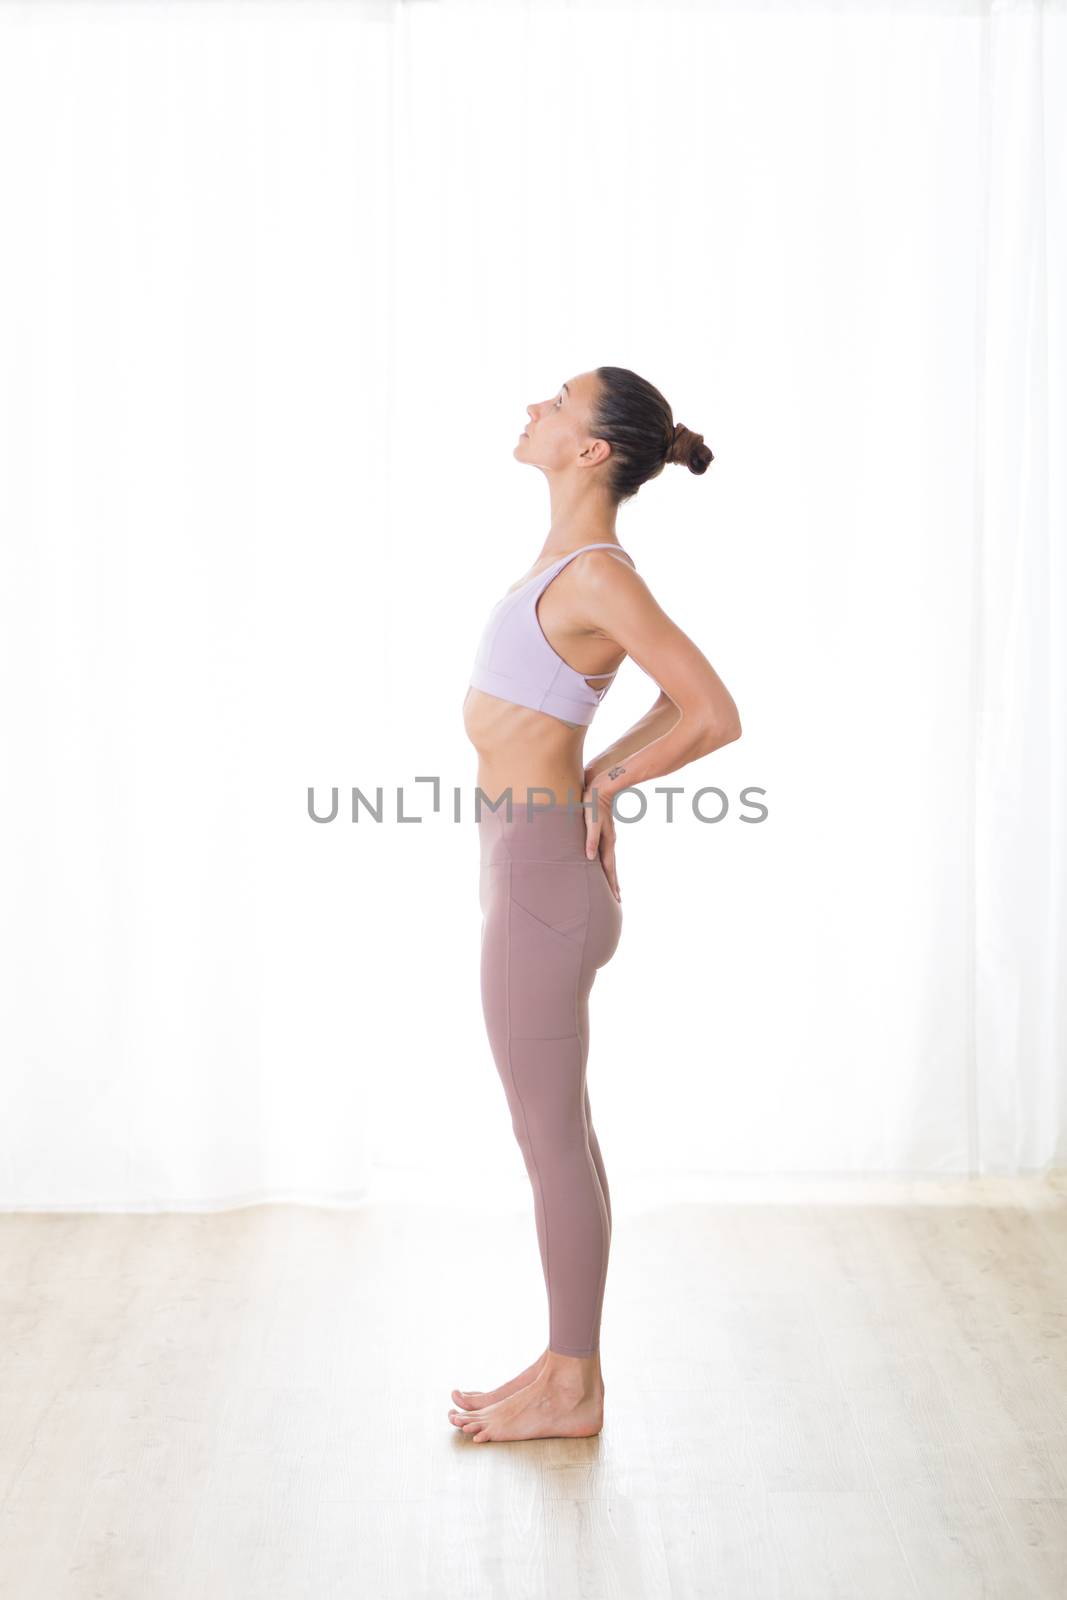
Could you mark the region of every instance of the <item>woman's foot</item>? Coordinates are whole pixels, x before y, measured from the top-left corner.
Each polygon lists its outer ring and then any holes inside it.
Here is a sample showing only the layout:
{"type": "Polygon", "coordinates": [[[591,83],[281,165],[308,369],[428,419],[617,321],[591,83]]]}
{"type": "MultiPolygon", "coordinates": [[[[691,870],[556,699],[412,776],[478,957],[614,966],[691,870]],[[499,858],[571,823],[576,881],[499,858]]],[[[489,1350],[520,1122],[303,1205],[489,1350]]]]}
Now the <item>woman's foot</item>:
{"type": "Polygon", "coordinates": [[[543,1368],[549,1353],[547,1346],[544,1352],[529,1366],[514,1378],[489,1392],[452,1390],[451,1394],[454,1401],[464,1410],[471,1411],[497,1403],[530,1384],[543,1368]]]}
{"type": "Polygon", "coordinates": [[[470,1412],[449,1410],[449,1419],[456,1428],[471,1436],[475,1442],[500,1442],[555,1437],[588,1437],[599,1433],[603,1424],[603,1385],[600,1377],[598,1357],[570,1358],[549,1351],[545,1366],[531,1382],[505,1399],[470,1412]]]}

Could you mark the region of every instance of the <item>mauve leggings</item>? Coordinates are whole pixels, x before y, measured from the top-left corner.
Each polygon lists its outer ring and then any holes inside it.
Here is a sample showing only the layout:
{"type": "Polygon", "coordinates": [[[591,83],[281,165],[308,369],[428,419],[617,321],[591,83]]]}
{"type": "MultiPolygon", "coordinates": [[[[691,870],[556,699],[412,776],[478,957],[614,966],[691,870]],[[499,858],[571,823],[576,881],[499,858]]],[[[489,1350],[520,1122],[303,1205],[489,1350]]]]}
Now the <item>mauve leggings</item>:
{"type": "Polygon", "coordinates": [[[599,1145],[592,1125],[586,1081],[589,1034],[589,997],[595,973],[616,952],[623,916],[598,857],[585,857],[585,812],[562,805],[535,807],[530,818],[525,803],[513,803],[512,818],[482,806],[480,819],[481,991],[487,1033],[533,1190],[537,1232],[548,1298],[550,1350],[585,1358],[597,1353],[611,1233],[610,1196],[599,1145]]]}

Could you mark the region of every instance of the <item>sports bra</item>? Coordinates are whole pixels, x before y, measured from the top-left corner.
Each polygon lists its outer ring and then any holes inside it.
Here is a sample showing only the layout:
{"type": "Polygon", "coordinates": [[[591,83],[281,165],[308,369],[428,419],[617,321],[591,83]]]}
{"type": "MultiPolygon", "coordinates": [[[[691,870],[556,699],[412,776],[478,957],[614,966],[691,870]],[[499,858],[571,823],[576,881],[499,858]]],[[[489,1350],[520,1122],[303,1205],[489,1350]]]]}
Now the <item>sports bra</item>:
{"type": "Polygon", "coordinates": [[[493,606],[479,642],[469,685],[491,695],[582,726],[589,725],[618,668],[610,673],[580,673],[561,658],[545,637],[536,612],[539,596],[564,566],[577,555],[593,548],[621,549],[616,543],[590,544],[569,553],[504,596],[493,606]],[[594,689],[585,678],[607,678],[602,687],[594,689]]]}

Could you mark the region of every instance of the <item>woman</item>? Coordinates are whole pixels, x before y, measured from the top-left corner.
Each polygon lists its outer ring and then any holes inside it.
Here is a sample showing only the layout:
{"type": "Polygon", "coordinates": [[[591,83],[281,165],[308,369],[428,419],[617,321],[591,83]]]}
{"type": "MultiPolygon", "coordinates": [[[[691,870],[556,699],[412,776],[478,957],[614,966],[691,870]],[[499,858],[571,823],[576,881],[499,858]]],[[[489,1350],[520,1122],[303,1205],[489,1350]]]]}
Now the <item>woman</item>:
{"type": "Polygon", "coordinates": [[[741,736],[735,701],[698,647],[663,612],[615,537],[617,508],[672,460],[703,474],[713,457],[700,436],[673,422],[669,404],[654,386],[626,368],[601,367],[568,380],[552,398],[527,407],[530,422],[515,447],[516,458],[543,471],[550,491],[551,526],[532,570],[497,601],[482,637],[463,710],[465,729],[479,756],[476,804],[481,856],[482,1000],[488,1035],[533,1189],[537,1230],[549,1304],[549,1342],[537,1359],[510,1381],[489,1392],[454,1391],[450,1420],[478,1442],[596,1434],[602,1426],[604,1389],[599,1356],[599,1330],[611,1232],[610,1196],[586,1089],[589,993],[596,971],[616,951],[622,918],[610,797],[623,788],[668,774],[741,736]],[[632,657],[662,690],[646,715],[591,762],[582,763],[585,730],[625,655],[632,657]]]}

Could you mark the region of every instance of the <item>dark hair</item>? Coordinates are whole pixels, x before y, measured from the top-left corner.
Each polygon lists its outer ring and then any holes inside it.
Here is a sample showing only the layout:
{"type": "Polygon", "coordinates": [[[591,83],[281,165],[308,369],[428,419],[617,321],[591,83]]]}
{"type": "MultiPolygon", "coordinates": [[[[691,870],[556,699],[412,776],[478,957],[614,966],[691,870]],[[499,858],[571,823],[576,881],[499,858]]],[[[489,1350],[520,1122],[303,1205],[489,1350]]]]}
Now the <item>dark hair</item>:
{"type": "Polygon", "coordinates": [[[600,386],[591,423],[591,433],[606,440],[612,448],[607,482],[616,504],[632,498],[643,483],[658,476],[668,462],[685,463],[691,472],[702,475],[715,457],[701,435],[673,421],[671,409],[661,392],[630,369],[604,365],[595,369],[600,386]]]}

